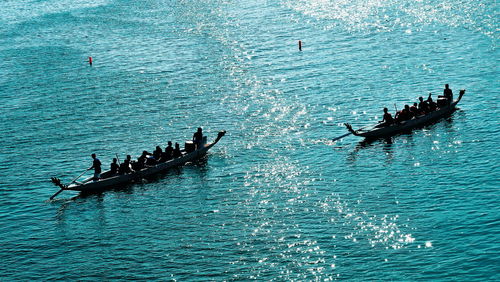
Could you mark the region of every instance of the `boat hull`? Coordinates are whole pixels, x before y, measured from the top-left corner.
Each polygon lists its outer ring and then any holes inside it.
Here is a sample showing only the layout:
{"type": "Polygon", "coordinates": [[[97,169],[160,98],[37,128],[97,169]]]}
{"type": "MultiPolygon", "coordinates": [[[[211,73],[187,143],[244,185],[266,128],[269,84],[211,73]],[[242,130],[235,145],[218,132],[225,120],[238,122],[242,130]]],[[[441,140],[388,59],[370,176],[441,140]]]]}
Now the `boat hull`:
{"type": "Polygon", "coordinates": [[[465,90],[460,90],[459,98],[448,105],[440,108],[437,110],[421,116],[405,121],[398,123],[393,124],[389,126],[381,126],[381,124],[376,125],[367,130],[361,129],[356,131],[352,129],[351,125],[345,124],[350,133],[367,139],[371,139],[386,138],[404,132],[408,132],[414,129],[427,125],[447,116],[451,115],[456,109],[457,104],[458,104],[465,93],[465,90]]]}
{"type": "Polygon", "coordinates": [[[365,132],[359,130],[355,135],[371,139],[389,137],[403,132],[407,132],[419,127],[424,126],[431,123],[436,121],[442,118],[451,115],[456,109],[457,101],[447,106],[436,111],[430,113],[410,120],[384,127],[374,127],[370,129],[365,132]]]}
{"type": "MultiPolygon", "coordinates": [[[[119,174],[95,181],[94,182],[92,177],[87,179],[81,184],[72,184],[63,189],[77,191],[84,193],[93,193],[98,192],[138,181],[139,180],[161,173],[175,167],[181,166],[189,162],[192,162],[198,160],[206,155],[207,151],[217,143],[224,134],[226,132],[221,132],[217,138],[213,143],[206,144],[201,148],[189,153],[187,153],[180,157],[152,166],[148,166],[142,170],[131,173],[130,174],[120,175],[119,174]]],[[[111,172],[107,171],[101,174],[106,177],[111,172]]]]}

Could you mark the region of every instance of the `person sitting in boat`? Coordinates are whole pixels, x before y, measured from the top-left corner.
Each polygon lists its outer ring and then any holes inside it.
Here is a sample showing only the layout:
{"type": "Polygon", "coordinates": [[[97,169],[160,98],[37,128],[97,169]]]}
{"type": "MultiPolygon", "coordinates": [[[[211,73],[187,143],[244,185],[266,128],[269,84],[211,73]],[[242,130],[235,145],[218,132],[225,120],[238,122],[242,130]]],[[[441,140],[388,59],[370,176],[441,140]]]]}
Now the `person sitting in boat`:
{"type": "Polygon", "coordinates": [[[112,163],[110,165],[110,173],[111,175],[115,175],[117,172],[118,174],[119,166],[117,163],[117,158],[113,158],[112,163]]]}
{"type": "Polygon", "coordinates": [[[409,110],[409,106],[407,105],[405,105],[405,107],[395,115],[395,122],[399,123],[404,121],[409,120],[412,118],[411,114],[409,110]]]}
{"type": "MultiPolygon", "coordinates": [[[[445,88],[443,92],[443,96],[442,97],[446,98],[449,105],[453,100],[453,93],[451,89],[450,89],[448,84],[445,84],[445,88]]],[[[438,98],[440,97],[442,96],[438,96],[438,98]]]]}
{"type": "Polygon", "coordinates": [[[196,130],[198,131],[194,133],[192,140],[195,145],[196,145],[196,149],[200,148],[201,147],[203,143],[203,139],[202,128],[200,127],[196,130]]]}
{"type": "Polygon", "coordinates": [[[101,171],[101,163],[99,159],[97,158],[95,153],[94,153],[90,155],[92,156],[93,162],[92,166],[87,170],[94,169],[94,172],[93,181],[98,181],[100,177],[101,171]]]}
{"type": "Polygon", "coordinates": [[[127,157],[124,161],[124,162],[120,164],[118,173],[121,175],[126,174],[128,174],[132,172],[131,165],[131,159],[130,155],[127,155],[127,157]]]}
{"type": "Polygon", "coordinates": [[[140,157],[138,157],[136,165],[136,168],[133,169],[136,170],[136,171],[144,168],[146,164],[147,160],[152,154],[147,151],[143,151],[140,157]]]}
{"type": "Polygon", "coordinates": [[[419,114],[418,105],[416,102],[410,107],[410,111],[414,117],[417,117],[419,114]]]}
{"type": "Polygon", "coordinates": [[[172,142],[170,141],[168,141],[168,146],[167,146],[162,154],[160,161],[163,162],[165,162],[173,158],[173,152],[174,148],[172,146],[172,142]]]}
{"type": "Polygon", "coordinates": [[[429,109],[430,112],[438,110],[437,109],[437,105],[433,100],[431,97],[432,94],[430,92],[427,100],[427,102],[429,109]]]}
{"type": "Polygon", "coordinates": [[[380,121],[382,127],[388,126],[394,123],[394,120],[391,114],[389,113],[387,108],[384,108],[383,110],[384,112],[383,119],[384,120],[380,121]]]}
{"type": "Polygon", "coordinates": [[[427,114],[425,113],[429,112],[429,107],[426,101],[423,100],[423,97],[419,97],[419,101],[420,101],[418,105],[418,108],[422,115],[423,114],[427,114]]]}
{"type": "Polygon", "coordinates": [[[154,152],[153,151],[153,156],[156,161],[159,161],[161,157],[162,153],[162,150],[160,146],[156,146],[156,148],[154,152]]]}
{"type": "Polygon", "coordinates": [[[173,151],[173,158],[177,158],[182,156],[182,155],[179,144],[177,143],[175,143],[175,149],[173,151]]]}

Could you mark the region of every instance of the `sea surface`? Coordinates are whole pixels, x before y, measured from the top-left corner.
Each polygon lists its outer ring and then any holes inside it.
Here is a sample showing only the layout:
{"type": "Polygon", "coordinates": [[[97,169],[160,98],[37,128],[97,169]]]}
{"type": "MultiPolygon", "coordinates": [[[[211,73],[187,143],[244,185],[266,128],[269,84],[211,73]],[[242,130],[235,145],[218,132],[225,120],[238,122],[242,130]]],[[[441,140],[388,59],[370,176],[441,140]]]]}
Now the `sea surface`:
{"type": "Polygon", "coordinates": [[[244,1],[216,0],[43,0],[1,0],[0,9],[0,281],[65,280],[231,280],[478,281],[500,281],[500,157],[499,6],[497,1],[431,0],[264,0],[244,1]],[[170,140],[183,144],[200,125],[211,141],[221,129],[228,133],[201,162],[170,171],[157,178],[100,194],[82,196],[68,190],[49,200],[58,189],[49,180],[55,176],[68,183],[91,165],[90,153],[96,153],[107,169],[113,156],[138,155],[170,140]],[[368,143],[353,135],[332,143],[332,138],[345,134],[344,121],[359,127],[380,121],[383,107],[400,108],[431,92],[436,99],[447,82],[457,96],[459,88],[467,91],[453,116],[408,134],[368,143]]]}

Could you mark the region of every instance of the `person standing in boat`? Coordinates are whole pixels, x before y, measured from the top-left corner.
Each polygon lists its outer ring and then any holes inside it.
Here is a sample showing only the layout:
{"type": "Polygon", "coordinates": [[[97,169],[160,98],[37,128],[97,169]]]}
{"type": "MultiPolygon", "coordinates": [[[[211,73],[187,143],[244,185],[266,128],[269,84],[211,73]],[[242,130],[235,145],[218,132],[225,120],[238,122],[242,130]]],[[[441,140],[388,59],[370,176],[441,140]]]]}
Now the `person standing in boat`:
{"type": "Polygon", "coordinates": [[[198,131],[194,133],[192,141],[196,145],[196,149],[198,149],[202,147],[203,143],[203,137],[202,128],[200,127],[196,130],[198,131]]]}
{"type": "Polygon", "coordinates": [[[113,158],[112,163],[110,165],[110,173],[111,175],[115,175],[117,172],[118,174],[119,166],[117,163],[117,158],[113,158]]]}
{"type": "Polygon", "coordinates": [[[384,108],[383,110],[384,112],[383,119],[381,122],[380,120],[381,126],[388,126],[394,123],[394,120],[391,114],[389,113],[387,108],[384,108]]]}
{"type": "Polygon", "coordinates": [[[100,177],[101,171],[101,163],[99,159],[97,158],[95,153],[94,153],[90,155],[92,156],[93,162],[92,166],[87,170],[94,169],[94,174],[93,181],[98,181],[100,177]]]}
{"type": "Polygon", "coordinates": [[[445,88],[443,92],[443,96],[447,99],[448,104],[450,104],[453,100],[453,94],[451,89],[450,89],[448,84],[445,84],[445,88]]]}

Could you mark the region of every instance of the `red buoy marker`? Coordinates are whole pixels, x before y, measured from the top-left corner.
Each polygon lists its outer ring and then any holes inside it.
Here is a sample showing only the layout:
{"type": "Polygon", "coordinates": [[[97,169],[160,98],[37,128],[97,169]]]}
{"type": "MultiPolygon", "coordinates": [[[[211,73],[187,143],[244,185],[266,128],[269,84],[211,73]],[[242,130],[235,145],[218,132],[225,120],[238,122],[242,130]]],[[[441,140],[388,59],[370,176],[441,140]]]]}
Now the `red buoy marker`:
{"type": "Polygon", "coordinates": [[[302,44],[301,40],[298,41],[299,51],[302,51],[302,44]]]}
{"type": "Polygon", "coordinates": [[[92,66],[92,61],[93,63],[92,57],[89,56],[88,59],[89,65],[92,66]]]}

